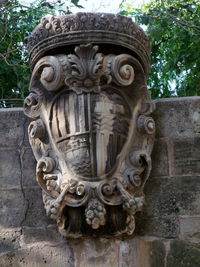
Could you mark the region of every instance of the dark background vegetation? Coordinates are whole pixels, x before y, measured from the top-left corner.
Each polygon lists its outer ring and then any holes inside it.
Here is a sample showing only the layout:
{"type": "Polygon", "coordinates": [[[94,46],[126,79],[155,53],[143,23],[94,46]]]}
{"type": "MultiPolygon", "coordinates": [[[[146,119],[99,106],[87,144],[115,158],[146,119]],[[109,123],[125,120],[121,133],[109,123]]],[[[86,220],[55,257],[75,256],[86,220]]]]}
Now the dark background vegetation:
{"type": "MultiPolygon", "coordinates": [[[[144,25],[147,32],[151,37],[152,49],[152,59],[151,57],[152,68],[148,82],[153,98],[183,96],[195,96],[200,95],[200,1],[186,0],[151,0],[149,3],[137,9],[132,8],[130,3],[129,5],[122,1],[119,13],[128,16],[134,17],[137,24],[144,25]]],[[[81,12],[81,7],[78,0],[61,1],[55,1],[37,0],[27,6],[18,0],[0,0],[0,107],[5,107],[22,106],[23,100],[28,93],[28,86],[30,79],[30,71],[28,63],[28,55],[24,43],[24,39],[31,33],[42,17],[48,14],[52,15],[59,14],[70,13],[70,9],[72,5],[79,7],[81,12]]]]}

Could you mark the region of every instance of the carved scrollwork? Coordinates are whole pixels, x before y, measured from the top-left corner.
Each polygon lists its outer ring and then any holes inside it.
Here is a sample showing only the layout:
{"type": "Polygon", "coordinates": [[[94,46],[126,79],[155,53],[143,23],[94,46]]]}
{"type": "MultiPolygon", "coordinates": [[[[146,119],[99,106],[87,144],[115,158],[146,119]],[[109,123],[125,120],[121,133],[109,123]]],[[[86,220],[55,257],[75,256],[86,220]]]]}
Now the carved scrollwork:
{"type": "Polygon", "coordinates": [[[30,138],[39,138],[40,140],[44,139],[46,133],[44,124],[42,120],[40,119],[37,120],[32,122],[31,122],[29,126],[28,131],[30,138]]]}
{"type": "Polygon", "coordinates": [[[88,200],[90,198],[91,190],[88,184],[82,183],[80,180],[79,182],[75,180],[71,179],[68,184],[66,184],[64,188],[66,189],[65,204],[71,207],[78,207],[84,205],[88,200]]]}
{"type": "Polygon", "coordinates": [[[130,55],[124,54],[122,54],[118,56],[112,58],[111,65],[111,73],[115,82],[120,86],[128,86],[132,84],[134,80],[135,76],[134,68],[133,66],[135,62],[135,60],[130,55]]]}
{"type": "Polygon", "coordinates": [[[117,206],[122,204],[122,200],[121,195],[117,188],[118,179],[114,179],[116,178],[112,179],[108,180],[110,181],[105,181],[99,184],[98,188],[97,189],[97,195],[99,199],[101,199],[102,202],[108,205],[117,206]]]}
{"type": "Polygon", "coordinates": [[[127,185],[128,189],[136,191],[141,190],[144,186],[149,175],[151,168],[151,160],[147,152],[145,151],[134,151],[127,155],[126,159],[125,164],[121,169],[121,174],[124,178],[127,183],[127,185]]]}
{"type": "Polygon", "coordinates": [[[43,157],[37,162],[36,171],[36,179],[38,183],[41,187],[47,194],[52,195],[51,193],[52,192],[47,190],[47,186],[46,184],[47,180],[57,179],[58,178],[54,175],[47,175],[50,173],[54,170],[55,166],[55,160],[49,157],[43,157]]]}
{"type": "Polygon", "coordinates": [[[24,101],[24,110],[26,115],[32,118],[38,118],[40,115],[40,113],[41,99],[39,95],[34,93],[30,93],[29,96],[26,97],[24,101]]]}
{"type": "Polygon", "coordinates": [[[137,121],[137,126],[139,131],[143,134],[154,134],[155,132],[155,123],[153,119],[153,118],[142,115],[140,115],[137,121]]]}
{"type": "Polygon", "coordinates": [[[56,91],[60,89],[60,88],[64,83],[64,72],[66,71],[67,65],[67,57],[64,55],[60,55],[56,56],[47,56],[40,59],[37,63],[34,69],[32,77],[31,86],[37,86],[39,80],[41,83],[47,91],[56,91]]]}
{"type": "MultiPolygon", "coordinates": [[[[90,42],[98,45],[84,42],[80,44],[70,44],[70,48],[64,46],[59,50],[60,45],[51,56],[52,50],[47,51],[38,58],[34,56],[34,68],[30,84],[30,95],[24,100],[25,113],[35,120],[30,123],[28,131],[30,142],[37,160],[36,173],[36,179],[43,191],[43,200],[47,215],[56,221],[61,234],[68,237],[77,237],[95,235],[132,235],[135,228],[135,213],[141,210],[144,204],[144,197],[143,188],[149,176],[151,168],[150,154],[152,150],[155,131],[155,124],[150,115],[154,108],[148,91],[146,87],[146,63],[142,59],[146,57],[135,44],[132,55],[120,51],[118,46],[113,48],[113,54],[108,53],[102,44],[97,42],[94,35],[90,42]]],[[[66,33],[69,39],[71,32],[68,24],[73,25],[73,30],[80,30],[75,34],[82,35],[81,26],[86,27],[85,20],[89,23],[97,30],[98,25],[89,20],[94,16],[83,15],[74,18],[78,23],[71,22],[64,17],[60,19],[54,18],[42,22],[44,32],[48,36],[58,34],[56,42],[66,33]]],[[[123,32],[123,27],[127,26],[129,30],[134,31],[134,25],[129,24],[118,25],[113,28],[109,26],[110,32],[117,27],[123,32]]],[[[103,19],[110,17],[106,15],[98,19],[102,31],[103,19]]],[[[34,47],[33,51],[37,51],[37,47],[34,47]]],[[[117,22],[118,18],[112,17],[117,22]]],[[[111,44],[109,40],[107,47],[111,44]]],[[[53,41],[49,39],[49,44],[53,41]]],[[[108,51],[112,51],[109,47],[108,51]]]]}

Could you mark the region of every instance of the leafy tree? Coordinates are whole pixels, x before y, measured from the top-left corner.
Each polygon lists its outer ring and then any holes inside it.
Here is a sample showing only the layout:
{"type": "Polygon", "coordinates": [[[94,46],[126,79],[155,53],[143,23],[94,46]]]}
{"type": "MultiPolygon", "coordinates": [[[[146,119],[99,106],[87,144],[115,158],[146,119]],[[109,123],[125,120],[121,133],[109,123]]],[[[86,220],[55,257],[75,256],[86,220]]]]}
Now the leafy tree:
{"type": "Polygon", "coordinates": [[[129,5],[121,4],[121,14],[135,17],[136,22],[142,25],[146,25],[147,33],[151,36],[152,48],[152,54],[151,61],[152,67],[149,82],[149,88],[151,89],[153,98],[162,97],[200,95],[200,13],[200,4],[199,0],[152,0],[147,4],[138,9],[134,9],[129,5]]]}
{"type": "Polygon", "coordinates": [[[24,99],[28,92],[28,86],[30,79],[30,71],[28,61],[28,55],[24,46],[24,41],[26,37],[30,35],[30,34],[43,16],[48,15],[62,14],[67,12],[70,13],[70,6],[71,4],[82,7],[78,5],[79,0],[75,0],[67,1],[68,5],[62,0],[55,1],[37,0],[28,6],[26,6],[21,0],[1,0],[0,3],[0,107],[15,106],[22,106],[22,99],[24,99]]]}

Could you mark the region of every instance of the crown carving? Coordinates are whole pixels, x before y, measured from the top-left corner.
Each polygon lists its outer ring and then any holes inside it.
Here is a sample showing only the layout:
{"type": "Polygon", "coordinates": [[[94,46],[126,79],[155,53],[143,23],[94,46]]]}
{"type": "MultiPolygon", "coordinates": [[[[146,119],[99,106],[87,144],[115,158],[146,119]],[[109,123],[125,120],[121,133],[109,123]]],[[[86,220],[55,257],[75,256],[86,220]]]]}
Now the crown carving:
{"type": "Polygon", "coordinates": [[[139,26],[133,22],[131,18],[125,17],[118,14],[117,15],[106,13],[81,13],[60,16],[58,18],[57,16],[45,17],[41,21],[30,37],[26,38],[27,48],[30,55],[30,62],[32,69],[40,57],[45,55],[48,50],[71,45],[89,43],[97,44],[101,43],[108,44],[115,44],[130,50],[137,55],[144,66],[145,73],[148,74],[149,70],[149,59],[150,49],[149,40],[147,36],[139,26]]]}

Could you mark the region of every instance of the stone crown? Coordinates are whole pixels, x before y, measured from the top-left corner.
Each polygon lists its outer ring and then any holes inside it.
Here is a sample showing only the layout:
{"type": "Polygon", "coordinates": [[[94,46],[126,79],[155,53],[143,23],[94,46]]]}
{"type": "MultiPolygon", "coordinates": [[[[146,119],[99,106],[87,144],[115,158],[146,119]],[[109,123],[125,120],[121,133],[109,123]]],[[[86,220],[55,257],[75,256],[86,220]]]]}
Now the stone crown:
{"type": "Polygon", "coordinates": [[[141,28],[132,21],[132,19],[118,14],[117,15],[106,13],[78,13],[76,14],[69,14],[62,16],[52,16],[43,18],[40,23],[33,32],[31,36],[26,39],[27,47],[30,57],[30,64],[33,69],[36,62],[50,50],[60,47],[64,47],[70,45],[74,45],[82,43],[109,44],[121,46],[130,50],[136,55],[143,66],[145,73],[148,74],[149,70],[149,61],[150,47],[148,38],[141,28]]]}

